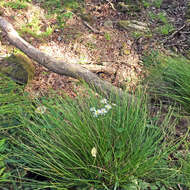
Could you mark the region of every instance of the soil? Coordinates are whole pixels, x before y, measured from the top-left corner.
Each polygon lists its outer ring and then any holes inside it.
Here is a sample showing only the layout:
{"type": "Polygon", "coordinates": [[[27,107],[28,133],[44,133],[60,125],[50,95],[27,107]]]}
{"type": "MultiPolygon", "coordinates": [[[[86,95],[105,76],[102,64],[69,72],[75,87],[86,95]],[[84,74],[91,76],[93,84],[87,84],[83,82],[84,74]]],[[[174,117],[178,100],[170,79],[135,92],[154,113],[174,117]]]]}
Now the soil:
{"type": "MultiPolygon", "coordinates": [[[[144,77],[141,59],[143,54],[151,49],[161,48],[165,47],[187,56],[190,44],[189,26],[186,15],[188,4],[188,0],[174,0],[172,1],[164,0],[160,8],[152,6],[147,9],[143,8],[134,12],[133,10],[123,11],[118,11],[118,5],[119,1],[115,0],[111,1],[91,0],[85,0],[84,4],[85,16],[76,12],[72,18],[68,19],[63,30],[59,29],[55,29],[51,36],[43,40],[34,37],[26,33],[21,35],[34,46],[39,49],[58,59],[62,59],[67,62],[74,63],[96,65],[106,64],[115,71],[111,73],[103,71],[95,72],[103,79],[107,80],[115,85],[128,90],[133,91],[138,83],[144,77]],[[175,30],[166,36],[156,34],[151,37],[142,36],[138,38],[133,38],[129,31],[125,30],[118,26],[116,21],[121,20],[130,20],[135,18],[135,20],[146,22],[153,31],[160,23],[147,17],[150,11],[156,14],[163,13],[167,15],[169,22],[175,26],[175,30]],[[84,22],[85,18],[93,29],[99,31],[97,33],[91,30],[84,22]]],[[[33,81],[26,87],[26,91],[33,95],[42,95],[46,94],[50,88],[58,91],[62,90],[72,97],[76,96],[78,89],[78,82],[74,79],[56,74],[49,71],[35,62],[36,72],[33,81]]],[[[26,10],[20,10],[16,11],[10,8],[1,8],[3,15],[12,23],[15,28],[19,30],[20,26],[31,21],[31,16],[40,11],[41,29],[45,29],[48,25],[53,26],[58,22],[53,18],[47,19],[45,16],[45,11],[42,6],[38,1],[33,1],[33,5],[26,10]]],[[[0,55],[6,55],[14,52],[15,48],[11,46],[4,37],[2,37],[0,49],[0,55]]]]}
{"type": "MultiPolygon", "coordinates": [[[[51,56],[64,60],[65,62],[85,65],[89,67],[100,66],[107,68],[93,71],[100,77],[110,82],[114,85],[129,91],[133,92],[138,84],[144,77],[144,70],[141,59],[146,53],[155,49],[172,50],[188,57],[190,53],[189,49],[190,45],[190,35],[189,18],[190,4],[189,0],[164,0],[159,8],[152,5],[148,8],[140,7],[140,9],[135,9],[121,10],[119,6],[120,0],[105,1],[97,0],[85,0],[83,4],[84,11],[76,10],[71,18],[67,19],[63,29],[55,28],[52,34],[48,37],[44,39],[40,38],[36,38],[28,33],[20,33],[21,36],[35,47],[51,56]],[[138,37],[134,37],[131,31],[121,27],[116,23],[120,20],[135,20],[146,23],[149,27],[151,31],[150,37],[145,34],[138,37]],[[167,17],[168,22],[175,27],[167,36],[153,31],[162,24],[157,20],[150,18],[149,13],[157,14],[161,13],[167,17]]],[[[26,86],[25,90],[33,97],[47,95],[50,89],[56,90],[59,94],[65,93],[74,98],[82,89],[80,82],[69,77],[59,75],[50,71],[35,62],[35,75],[32,81],[26,86]]],[[[33,17],[30,15],[38,15],[40,22],[42,32],[49,26],[53,27],[57,24],[57,20],[53,17],[47,18],[45,15],[46,11],[39,1],[33,1],[27,9],[16,10],[6,7],[0,7],[1,14],[19,31],[22,25],[32,22],[33,17]]],[[[17,51],[14,47],[10,45],[3,33],[0,42],[0,56],[8,55],[17,51]]]]}

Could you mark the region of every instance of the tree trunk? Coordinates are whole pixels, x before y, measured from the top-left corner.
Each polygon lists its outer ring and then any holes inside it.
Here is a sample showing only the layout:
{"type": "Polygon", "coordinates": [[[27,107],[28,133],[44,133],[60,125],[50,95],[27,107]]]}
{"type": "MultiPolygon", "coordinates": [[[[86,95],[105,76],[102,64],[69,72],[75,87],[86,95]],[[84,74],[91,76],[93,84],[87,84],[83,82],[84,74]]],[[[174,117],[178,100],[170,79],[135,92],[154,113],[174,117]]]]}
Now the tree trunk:
{"type": "Polygon", "coordinates": [[[42,52],[37,49],[27,42],[22,38],[19,35],[10,23],[2,17],[0,15],[0,27],[7,37],[9,42],[16,47],[26,54],[29,57],[50,70],[61,75],[65,75],[79,80],[81,81],[85,81],[92,89],[99,93],[108,98],[112,95],[112,97],[118,97],[118,96],[123,99],[129,98],[129,102],[136,100],[134,99],[137,99],[133,96],[129,94],[124,92],[120,89],[114,86],[108,82],[106,81],[101,80],[97,75],[91,72],[78,64],[65,63],[64,61],[57,60],[42,52]]]}

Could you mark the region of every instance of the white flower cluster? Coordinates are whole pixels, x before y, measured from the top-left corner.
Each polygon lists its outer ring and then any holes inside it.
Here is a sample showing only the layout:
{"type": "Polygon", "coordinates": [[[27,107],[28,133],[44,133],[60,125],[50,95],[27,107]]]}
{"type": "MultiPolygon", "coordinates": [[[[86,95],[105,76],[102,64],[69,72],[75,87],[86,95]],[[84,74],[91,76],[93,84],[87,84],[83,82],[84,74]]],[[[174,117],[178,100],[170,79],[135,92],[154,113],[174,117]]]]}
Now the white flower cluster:
{"type": "Polygon", "coordinates": [[[106,107],[104,107],[100,109],[96,109],[95,107],[91,107],[90,110],[93,114],[94,117],[98,117],[100,115],[105,115],[112,107],[109,103],[108,105],[107,99],[103,99],[99,102],[106,105],[104,106],[106,107]]]}
{"type": "Polygon", "coordinates": [[[36,108],[35,112],[40,114],[44,114],[46,112],[47,108],[44,106],[40,106],[36,108]]]}

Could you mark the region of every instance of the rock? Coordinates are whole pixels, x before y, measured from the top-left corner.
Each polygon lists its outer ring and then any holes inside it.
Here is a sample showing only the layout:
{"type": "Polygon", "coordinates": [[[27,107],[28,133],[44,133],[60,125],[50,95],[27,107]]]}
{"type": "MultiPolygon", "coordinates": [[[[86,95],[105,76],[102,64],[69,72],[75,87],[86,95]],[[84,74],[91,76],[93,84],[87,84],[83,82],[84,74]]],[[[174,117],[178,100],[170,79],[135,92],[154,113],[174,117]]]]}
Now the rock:
{"type": "Polygon", "coordinates": [[[130,11],[136,11],[136,12],[140,11],[140,6],[137,4],[135,4],[131,3],[127,4],[123,2],[118,2],[118,7],[119,11],[123,12],[130,11]]]}
{"type": "Polygon", "coordinates": [[[113,28],[113,22],[109,19],[104,22],[104,26],[108,28],[113,28]]]}
{"type": "Polygon", "coordinates": [[[6,75],[12,79],[16,82],[20,84],[27,84],[34,76],[35,67],[34,67],[33,63],[29,58],[25,56],[20,54],[15,54],[17,55],[12,55],[6,58],[1,59],[0,62],[0,72],[6,75]]]}
{"type": "Polygon", "coordinates": [[[119,22],[118,20],[118,25],[123,28],[127,30],[129,30],[138,31],[136,30],[143,32],[148,32],[149,30],[148,25],[146,23],[134,20],[120,20],[119,22]]]}

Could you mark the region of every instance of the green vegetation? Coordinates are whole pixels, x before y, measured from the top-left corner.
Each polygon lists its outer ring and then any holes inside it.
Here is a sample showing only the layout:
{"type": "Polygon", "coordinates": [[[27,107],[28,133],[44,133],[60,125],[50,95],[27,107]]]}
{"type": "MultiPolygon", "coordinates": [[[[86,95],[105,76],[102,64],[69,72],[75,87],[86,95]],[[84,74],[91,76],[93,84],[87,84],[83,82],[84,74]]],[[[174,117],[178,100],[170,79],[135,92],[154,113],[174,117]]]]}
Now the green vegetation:
{"type": "Polygon", "coordinates": [[[157,7],[155,8],[160,8],[162,4],[163,0],[154,0],[153,2],[153,6],[157,7]]]}
{"type": "MultiPolygon", "coordinates": [[[[180,109],[179,116],[186,118],[187,122],[186,132],[187,138],[183,143],[183,151],[176,153],[176,159],[179,161],[178,164],[181,168],[184,184],[188,187],[190,187],[190,156],[189,151],[190,145],[189,140],[189,120],[190,106],[189,108],[190,100],[190,82],[189,84],[190,78],[189,74],[190,70],[190,60],[182,56],[173,55],[167,56],[158,51],[154,51],[149,55],[144,57],[144,63],[149,73],[145,83],[148,87],[148,91],[154,100],[164,102],[165,104],[169,104],[174,106],[180,109]]],[[[182,128],[185,126],[181,126],[182,128]]]]}
{"type": "Polygon", "coordinates": [[[65,25],[66,21],[67,20],[72,17],[73,14],[72,11],[76,11],[79,7],[79,2],[76,0],[53,0],[55,1],[49,0],[42,0],[41,3],[43,7],[47,9],[50,15],[55,14],[58,22],[57,27],[63,29],[65,25]]]}
{"type": "Polygon", "coordinates": [[[111,40],[111,35],[110,34],[106,32],[104,35],[106,40],[108,41],[111,40]]]}
{"type": "Polygon", "coordinates": [[[142,32],[134,31],[136,32],[132,32],[132,34],[131,34],[133,38],[137,39],[141,37],[142,35],[143,37],[143,33],[142,32]]]}
{"type": "Polygon", "coordinates": [[[180,142],[179,140],[172,139],[175,122],[171,123],[170,118],[173,113],[172,108],[162,121],[161,125],[158,123],[160,116],[150,117],[147,107],[147,101],[142,92],[139,92],[139,102],[132,102],[129,107],[128,99],[121,103],[119,99],[114,102],[95,96],[89,90],[87,95],[83,98],[79,97],[73,100],[67,97],[62,98],[55,95],[51,97],[42,97],[31,102],[17,85],[2,75],[1,90],[1,101],[0,110],[1,116],[0,125],[1,127],[0,136],[4,138],[1,141],[1,174],[3,177],[3,184],[12,187],[29,187],[42,189],[48,187],[51,189],[63,189],[72,188],[87,189],[91,188],[102,189],[146,189],[145,187],[157,189],[166,189],[169,187],[175,187],[175,183],[186,184],[182,179],[188,179],[188,162],[181,158],[185,177],[180,168],[175,165],[173,161],[168,159],[170,153],[174,154],[180,142]],[[30,179],[29,176],[35,176],[30,179]]]}
{"type": "Polygon", "coordinates": [[[25,117],[24,113],[29,111],[28,110],[29,106],[30,107],[29,99],[26,99],[24,96],[23,88],[22,88],[14,82],[7,77],[1,74],[0,75],[0,128],[0,188],[10,187],[10,183],[13,184],[10,182],[12,179],[11,175],[18,175],[12,170],[14,169],[10,168],[7,162],[9,155],[8,151],[9,145],[8,143],[10,135],[18,136],[17,135],[18,133],[17,128],[21,127],[21,123],[19,121],[19,117],[25,117]]]}
{"type": "Polygon", "coordinates": [[[23,109],[27,108],[27,102],[23,96],[23,92],[22,88],[17,85],[13,81],[1,74],[0,77],[1,78],[0,83],[0,125],[1,127],[0,132],[4,127],[13,126],[15,127],[20,124],[19,123],[17,119],[18,115],[20,115],[23,109]],[[23,106],[23,108],[20,107],[23,106]]]}
{"type": "Polygon", "coordinates": [[[149,15],[151,19],[161,22],[164,24],[167,24],[168,22],[167,16],[163,13],[153,14],[155,13],[150,12],[149,15]]]}
{"type": "Polygon", "coordinates": [[[143,58],[143,65],[146,67],[155,66],[161,64],[161,60],[159,58],[159,51],[153,50],[151,51],[145,52],[143,58]]]}
{"type": "Polygon", "coordinates": [[[167,35],[174,30],[174,29],[173,25],[168,23],[169,24],[166,24],[162,26],[160,26],[156,29],[158,33],[161,33],[163,35],[167,35]]]}
{"type": "Polygon", "coordinates": [[[5,162],[5,160],[7,157],[7,155],[5,151],[6,149],[6,138],[2,138],[1,140],[0,138],[0,188],[2,183],[3,185],[4,181],[7,181],[10,176],[10,172],[8,171],[7,170],[5,162]]]}
{"type": "Polygon", "coordinates": [[[28,3],[26,2],[31,2],[31,0],[15,0],[13,1],[3,2],[3,6],[12,8],[13,9],[23,9],[28,8],[28,3]]]}
{"type": "Polygon", "coordinates": [[[158,24],[159,22],[159,26],[155,29],[157,33],[161,33],[163,35],[167,35],[174,30],[174,28],[172,24],[170,23],[169,22],[167,18],[167,17],[168,16],[163,13],[161,13],[155,14],[151,12],[150,11],[149,16],[152,20],[157,22],[158,24]]]}
{"type": "MultiPolygon", "coordinates": [[[[147,53],[143,59],[143,64],[147,72],[147,77],[142,83],[144,91],[138,89],[134,94],[138,100],[131,102],[126,98],[123,102],[118,98],[113,100],[111,95],[108,100],[86,88],[85,93],[73,98],[62,95],[61,97],[53,93],[42,97],[31,99],[24,91],[23,86],[18,85],[7,77],[0,73],[0,189],[5,187],[16,190],[22,189],[75,190],[145,190],[190,189],[190,144],[189,140],[190,86],[190,61],[182,56],[172,55],[165,55],[158,51],[148,49],[147,53]],[[183,127],[179,124],[181,118],[185,118],[187,122],[183,127]],[[185,128],[182,132],[181,127],[185,128]]],[[[40,10],[35,11],[27,24],[21,25],[19,30],[20,34],[40,39],[50,36],[56,28],[64,28],[67,20],[75,13],[91,24],[91,15],[84,12],[80,6],[83,1],[69,0],[38,0],[39,6],[46,9],[45,17],[54,20],[51,26],[47,21],[44,25],[40,10]]],[[[149,17],[156,23],[156,34],[167,35],[174,29],[169,22],[167,15],[160,13],[156,14],[150,13],[149,17]]],[[[163,0],[144,0],[138,1],[126,0],[125,3],[132,6],[124,6],[133,11],[140,11],[152,6],[160,8],[163,0]]],[[[26,11],[31,5],[29,0],[13,0],[11,1],[0,2],[0,5],[12,9],[26,11]]],[[[123,42],[118,40],[121,55],[130,55],[132,50],[123,42]]],[[[134,38],[147,38],[154,34],[149,32],[139,32],[135,30],[132,34],[134,38]]],[[[97,49],[98,45],[90,41],[84,41],[85,46],[92,51],[97,49]]],[[[67,35],[69,40],[74,38],[75,33],[59,34],[60,30],[56,30],[55,37],[67,35]]],[[[107,31],[102,37],[111,43],[113,35],[107,31]]],[[[80,63],[87,63],[86,55],[84,51],[80,56],[80,63]]],[[[45,71],[41,74],[47,76],[49,72],[45,71]]],[[[34,71],[31,66],[28,71],[34,71]]],[[[28,78],[32,79],[34,72],[28,78]]],[[[13,55],[8,59],[12,61],[13,55]]]]}
{"type": "MultiPolygon", "coordinates": [[[[170,119],[173,114],[172,108],[159,125],[160,115],[151,118],[147,109],[147,102],[143,92],[138,94],[140,98],[138,102],[132,102],[129,107],[128,99],[121,103],[118,98],[114,104],[108,100],[95,96],[89,91],[87,97],[83,98],[80,97],[74,100],[67,97],[62,98],[55,95],[51,98],[46,97],[30,102],[24,94],[22,89],[8,78],[1,75],[1,81],[0,98],[1,102],[0,109],[1,116],[0,123],[1,128],[0,133],[0,145],[1,159],[0,157],[1,184],[16,187],[30,187],[42,189],[48,187],[52,189],[60,189],[72,188],[87,189],[91,188],[102,189],[144,189],[148,188],[155,189],[167,189],[170,187],[174,187],[176,183],[183,184],[189,186],[190,169],[189,160],[189,153],[178,156],[179,162],[176,166],[175,161],[168,159],[170,154],[176,156],[180,138],[176,141],[173,137],[175,123],[171,124],[170,119]],[[34,179],[29,178],[33,174],[34,179]],[[41,181],[42,177],[45,181],[41,181]]],[[[166,69],[166,73],[170,73],[170,69],[166,69]]],[[[181,58],[177,61],[181,63],[183,59],[181,58]]],[[[188,150],[189,143],[185,142],[188,150]]],[[[167,76],[174,76],[171,74],[167,76]]]]}
{"type": "MultiPolygon", "coordinates": [[[[166,97],[175,101],[176,101],[182,105],[185,109],[185,110],[189,112],[190,110],[189,106],[190,102],[190,83],[189,85],[190,77],[189,73],[190,71],[190,61],[183,57],[177,57],[165,56],[157,53],[157,57],[155,57],[155,62],[160,63],[153,67],[149,68],[151,73],[147,83],[154,87],[150,90],[153,91],[161,96],[166,97]]],[[[147,63],[148,65],[148,60],[147,63]]]]}
{"type": "Polygon", "coordinates": [[[41,40],[48,37],[53,33],[54,29],[50,26],[48,26],[44,32],[41,31],[41,27],[39,23],[38,25],[38,21],[39,21],[36,17],[31,23],[24,25],[23,25],[19,31],[21,35],[25,35],[28,34],[33,37],[40,40],[41,38],[41,40]]]}
{"type": "MultiPolygon", "coordinates": [[[[162,12],[156,14],[150,11],[149,13],[149,17],[156,25],[156,27],[152,30],[158,34],[165,35],[167,35],[174,30],[174,27],[169,21],[166,14],[162,12]]],[[[152,6],[153,7],[160,8],[160,7],[162,4],[163,0],[157,0],[153,1],[149,0],[144,0],[140,1],[137,3],[133,1],[127,0],[126,1],[126,5],[124,6],[129,6],[129,8],[128,9],[133,12],[135,11],[134,9],[130,9],[131,5],[135,6],[138,11],[144,8],[146,9],[147,8],[152,6]]],[[[141,36],[138,31],[137,32],[133,32],[132,36],[135,38],[138,38],[138,36],[141,36]]]]}
{"type": "MultiPolygon", "coordinates": [[[[153,120],[149,115],[146,98],[140,93],[141,97],[138,102],[132,102],[129,107],[129,101],[122,102],[118,99],[113,104],[110,100],[102,99],[94,95],[89,91],[87,97],[83,98],[80,97],[74,100],[67,97],[63,98],[56,96],[52,98],[44,97],[40,100],[36,100],[31,104],[30,108],[18,113],[17,118],[21,127],[15,129],[16,133],[9,134],[7,138],[9,145],[6,150],[8,157],[6,161],[12,168],[12,173],[16,173],[18,168],[20,172],[11,178],[13,182],[24,187],[42,188],[49,187],[52,189],[61,189],[72,188],[87,189],[91,188],[102,189],[129,189],[143,187],[144,184],[148,187],[169,187],[173,186],[172,181],[182,182],[176,177],[182,175],[180,170],[176,168],[172,161],[168,161],[168,156],[176,150],[178,143],[176,144],[170,137],[170,141],[166,140],[173,134],[172,130],[175,124],[169,123],[169,119],[172,115],[172,109],[167,115],[158,128],[159,114],[153,120]],[[37,177],[33,179],[27,178],[29,174],[37,177]],[[46,181],[39,181],[42,177],[46,181]]],[[[25,104],[16,107],[22,110],[25,104]]],[[[6,128],[2,132],[7,133],[6,128]]]]}
{"type": "Polygon", "coordinates": [[[19,32],[22,34],[20,35],[25,35],[27,34],[37,39],[43,39],[50,36],[53,33],[54,29],[54,28],[49,25],[45,27],[45,29],[42,30],[42,28],[44,28],[44,27],[41,20],[40,13],[41,15],[40,10],[36,9],[33,14],[32,14],[30,18],[30,22],[29,22],[25,24],[20,27],[19,32]]]}
{"type": "MultiPolygon", "coordinates": [[[[24,24],[20,27],[19,31],[21,35],[25,35],[27,34],[37,39],[42,40],[45,38],[49,37],[53,32],[55,28],[59,28],[63,29],[67,20],[72,17],[73,14],[72,11],[76,11],[79,6],[79,5],[78,1],[74,0],[58,0],[54,1],[50,0],[42,0],[41,2],[40,0],[40,5],[47,10],[46,14],[48,14],[44,16],[51,18],[55,17],[56,16],[57,23],[58,24],[53,27],[49,25],[50,26],[45,26],[45,30],[42,23],[40,15],[41,14],[40,10],[36,9],[36,11],[31,16],[30,22],[26,24],[24,24]]],[[[29,8],[30,4],[33,1],[29,0],[14,0],[10,1],[0,2],[0,6],[3,7],[9,7],[16,10],[29,8]]]]}

